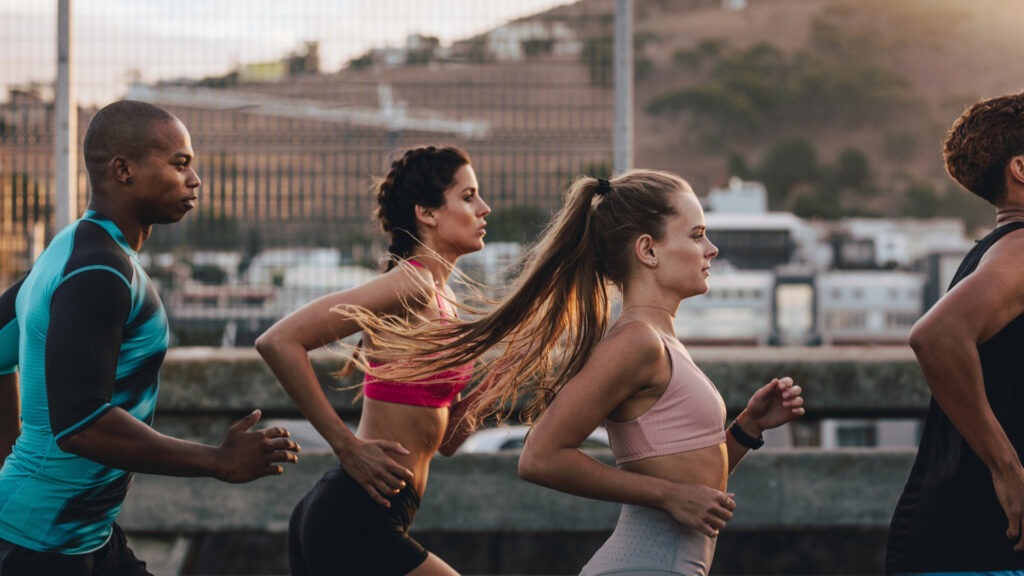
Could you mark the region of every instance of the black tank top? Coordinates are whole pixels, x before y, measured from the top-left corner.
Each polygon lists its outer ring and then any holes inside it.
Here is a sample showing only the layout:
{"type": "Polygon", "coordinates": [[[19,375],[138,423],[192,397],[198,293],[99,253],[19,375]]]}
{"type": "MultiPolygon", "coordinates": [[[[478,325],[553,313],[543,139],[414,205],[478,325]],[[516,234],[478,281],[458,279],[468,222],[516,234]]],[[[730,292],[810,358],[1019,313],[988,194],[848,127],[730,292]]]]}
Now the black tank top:
{"type": "MultiPolygon", "coordinates": [[[[907,483],[897,505],[890,527],[886,564],[887,572],[1024,570],[1024,553],[1012,551],[1014,542],[1006,538],[1007,520],[998,502],[989,470],[969,446],[932,397],[917,456],[907,483]]],[[[1012,321],[991,339],[978,346],[987,397],[994,413],[1018,453],[1024,458],[1024,314],[1012,321]]],[[[1005,235],[1024,227],[1024,223],[1014,222],[996,228],[974,246],[964,258],[950,285],[950,289],[974,271],[989,248],[1005,235]]]]}

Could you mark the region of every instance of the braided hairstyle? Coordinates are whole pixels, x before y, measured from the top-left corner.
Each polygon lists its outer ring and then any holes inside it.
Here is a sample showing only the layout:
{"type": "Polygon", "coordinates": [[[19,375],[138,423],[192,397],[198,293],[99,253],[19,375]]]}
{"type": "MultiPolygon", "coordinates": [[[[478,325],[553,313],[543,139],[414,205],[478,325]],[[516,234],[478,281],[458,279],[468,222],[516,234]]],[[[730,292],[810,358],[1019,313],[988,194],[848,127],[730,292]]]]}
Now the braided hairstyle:
{"type": "Polygon", "coordinates": [[[384,232],[391,235],[385,271],[390,270],[400,261],[410,257],[414,247],[419,241],[415,210],[416,205],[437,209],[445,204],[444,192],[454,184],[456,172],[462,167],[471,164],[471,159],[465,151],[455,146],[425,146],[407,149],[401,157],[393,161],[384,177],[377,182],[376,189],[378,204],[376,215],[384,232]]]}

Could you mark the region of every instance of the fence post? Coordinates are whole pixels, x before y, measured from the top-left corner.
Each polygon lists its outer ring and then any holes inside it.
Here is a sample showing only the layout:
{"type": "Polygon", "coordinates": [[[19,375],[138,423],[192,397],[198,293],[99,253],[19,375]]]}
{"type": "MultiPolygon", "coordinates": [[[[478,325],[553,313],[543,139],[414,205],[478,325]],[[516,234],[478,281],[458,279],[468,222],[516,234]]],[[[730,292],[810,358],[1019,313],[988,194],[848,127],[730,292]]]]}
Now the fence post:
{"type": "Polygon", "coordinates": [[[615,174],[619,174],[633,167],[633,11],[633,0],[615,0],[614,39],[614,124],[613,145],[614,149],[613,170],[615,174]]]}
{"type": "Polygon", "coordinates": [[[73,76],[72,15],[72,0],[58,0],[57,71],[55,102],[55,155],[56,165],[55,216],[55,232],[68,225],[78,214],[77,171],[77,104],[74,94],[73,76]]]}

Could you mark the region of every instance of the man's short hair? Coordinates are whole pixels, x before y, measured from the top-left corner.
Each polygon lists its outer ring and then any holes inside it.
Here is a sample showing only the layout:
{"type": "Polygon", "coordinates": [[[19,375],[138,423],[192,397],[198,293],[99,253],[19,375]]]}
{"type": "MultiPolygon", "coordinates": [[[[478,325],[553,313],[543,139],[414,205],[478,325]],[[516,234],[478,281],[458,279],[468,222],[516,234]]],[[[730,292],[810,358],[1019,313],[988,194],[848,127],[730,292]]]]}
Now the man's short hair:
{"type": "Polygon", "coordinates": [[[94,170],[100,169],[116,156],[124,156],[131,159],[138,158],[156,145],[152,133],[152,125],[159,122],[177,119],[174,115],[156,106],[145,102],[129,100],[123,100],[106,105],[93,116],[85,135],[83,145],[83,153],[88,171],[92,174],[94,170]]]}

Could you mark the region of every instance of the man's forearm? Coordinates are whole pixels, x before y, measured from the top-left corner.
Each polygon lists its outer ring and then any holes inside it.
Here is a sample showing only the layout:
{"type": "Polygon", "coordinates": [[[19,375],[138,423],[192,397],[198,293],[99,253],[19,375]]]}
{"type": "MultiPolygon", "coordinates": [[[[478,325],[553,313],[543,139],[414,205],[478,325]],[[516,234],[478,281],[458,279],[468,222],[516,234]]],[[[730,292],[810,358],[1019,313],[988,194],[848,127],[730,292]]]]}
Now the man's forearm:
{"type": "Polygon", "coordinates": [[[149,427],[120,408],[113,408],[85,429],[59,442],[61,449],[112,467],[135,472],[185,477],[212,476],[217,470],[213,447],[166,436],[149,427]]]}

